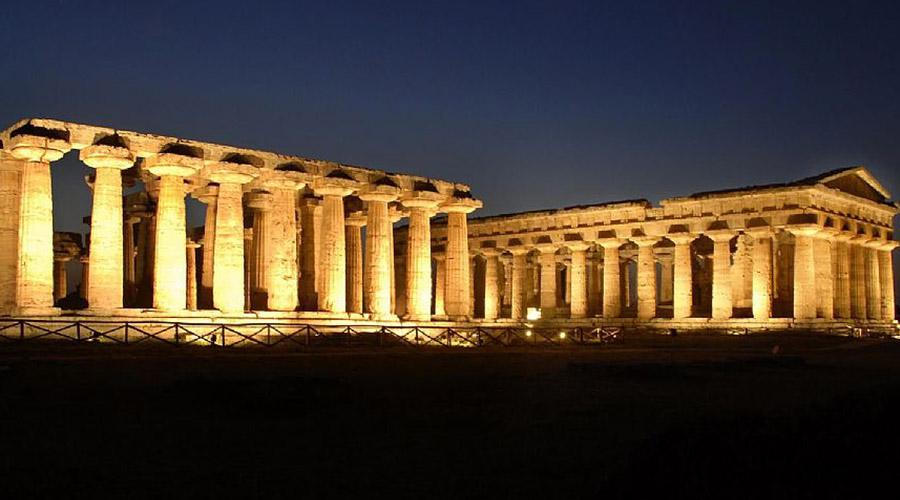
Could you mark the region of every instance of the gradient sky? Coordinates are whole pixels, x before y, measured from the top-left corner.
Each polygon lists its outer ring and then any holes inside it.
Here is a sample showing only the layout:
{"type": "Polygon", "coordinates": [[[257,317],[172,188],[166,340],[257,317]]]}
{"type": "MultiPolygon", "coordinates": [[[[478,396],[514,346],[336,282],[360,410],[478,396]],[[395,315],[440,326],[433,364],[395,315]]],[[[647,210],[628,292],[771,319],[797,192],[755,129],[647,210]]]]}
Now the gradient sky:
{"type": "MultiPolygon", "coordinates": [[[[786,181],[849,165],[864,164],[897,196],[900,187],[900,2],[839,1],[793,2],[528,2],[330,2],[143,2],[35,1],[6,3],[0,16],[0,107],[4,127],[21,117],[42,116],[251,147],[466,182],[484,203],[483,215],[632,198],[658,199],[699,191],[786,181]]],[[[86,231],[79,219],[90,212],[90,193],[81,178],[87,171],[72,155],[53,167],[57,230],[86,231]]]]}

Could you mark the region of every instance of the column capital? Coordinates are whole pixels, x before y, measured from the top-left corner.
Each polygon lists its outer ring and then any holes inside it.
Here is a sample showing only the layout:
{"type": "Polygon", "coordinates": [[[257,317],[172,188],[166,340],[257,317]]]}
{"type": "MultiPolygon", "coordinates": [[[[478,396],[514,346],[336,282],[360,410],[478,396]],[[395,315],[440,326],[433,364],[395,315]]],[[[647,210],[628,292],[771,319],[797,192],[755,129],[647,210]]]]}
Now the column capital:
{"type": "Polygon", "coordinates": [[[408,217],[409,215],[407,211],[401,210],[395,207],[389,207],[388,215],[391,223],[392,224],[397,222],[404,218],[408,217]]]}
{"type": "Polygon", "coordinates": [[[525,247],[510,247],[505,250],[507,251],[511,254],[515,256],[522,255],[527,255],[530,251],[532,249],[525,247]]]}
{"type": "Polygon", "coordinates": [[[736,231],[729,229],[714,229],[705,231],[704,234],[715,242],[729,241],[737,234],[736,231]]]}
{"type": "Polygon", "coordinates": [[[52,162],[61,159],[64,154],[71,150],[71,145],[66,140],[27,134],[13,136],[8,142],[7,146],[7,150],[17,159],[35,162],[52,162]]]}
{"type": "Polygon", "coordinates": [[[872,238],[862,243],[865,247],[880,250],[882,246],[886,243],[886,240],[882,240],[874,238],[872,238]]]}
{"type": "Polygon", "coordinates": [[[209,163],[202,168],[201,176],[219,184],[247,184],[259,175],[258,169],[252,165],[222,161],[209,163]]]}
{"type": "Polygon", "coordinates": [[[251,192],[244,194],[247,208],[263,212],[267,211],[272,207],[273,195],[266,191],[251,191],[251,192]]]}
{"type": "Polygon", "coordinates": [[[583,241],[570,241],[563,244],[572,252],[583,252],[588,250],[592,246],[591,243],[583,241]]]}
{"type": "Polygon", "coordinates": [[[369,184],[360,189],[358,196],[362,201],[372,201],[391,202],[397,200],[401,191],[398,187],[386,184],[369,184]]]}
{"type": "Polygon", "coordinates": [[[193,249],[199,248],[201,246],[200,243],[196,242],[192,240],[187,240],[186,243],[186,248],[193,249]]]}
{"type": "Polygon", "coordinates": [[[822,228],[816,224],[799,224],[797,225],[785,226],[785,230],[789,232],[795,236],[815,236],[822,228]]]}
{"type": "Polygon", "coordinates": [[[622,246],[626,240],[619,238],[601,238],[596,241],[596,243],[605,249],[610,249],[614,248],[616,249],[622,246]]]}
{"type": "Polygon", "coordinates": [[[673,233],[671,234],[666,234],[664,237],[672,241],[676,245],[686,245],[691,243],[699,236],[691,233],[673,233]]]}
{"type": "Polygon", "coordinates": [[[347,226],[360,227],[365,226],[367,221],[366,214],[360,211],[361,212],[354,212],[348,215],[345,219],[345,225],[347,226]]]}
{"type": "Polygon", "coordinates": [[[831,238],[835,241],[840,242],[848,242],[855,236],[851,233],[841,231],[837,231],[837,232],[833,234],[831,238]]]}
{"type": "Polygon", "coordinates": [[[144,159],[142,163],[142,168],[155,176],[176,176],[187,177],[195,174],[203,168],[203,163],[201,159],[173,153],[160,153],[144,159]]]}
{"type": "Polygon", "coordinates": [[[449,213],[459,213],[468,214],[483,206],[482,202],[473,198],[458,198],[454,197],[441,204],[440,207],[441,211],[449,213]]]}
{"type": "Polygon", "coordinates": [[[759,226],[747,228],[744,231],[744,233],[755,239],[764,238],[769,238],[773,237],[775,233],[774,229],[770,226],[759,226]]]}
{"type": "Polygon", "coordinates": [[[881,240],[881,244],[879,249],[884,251],[891,252],[900,245],[900,241],[894,240],[881,240]]]}
{"type": "Polygon", "coordinates": [[[477,250],[486,257],[498,257],[502,253],[501,249],[489,247],[490,248],[483,248],[477,250]]]}
{"type": "Polygon", "coordinates": [[[321,196],[337,196],[344,197],[349,195],[359,189],[359,184],[356,180],[336,176],[316,179],[311,186],[316,195],[321,196]]]}
{"type": "Polygon", "coordinates": [[[660,237],[652,236],[633,236],[628,239],[633,242],[640,247],[651,247],[656,244],[660,241],[660,237]]]}
{"type": "Polygon", "coordinates": [[[421,208],[436,209],[443,197],[443,196],[438,193],[427,191],[415,191],[403,197],[400,201],[404,208],[421,208]]]}
{"type": "Polygon", "coordinates": [[[134,165],[135,159],[131,151],[124,147],[103,145],[94,144],[85,148],[80,151],[79,156],[80,160],[85,164],[93,168],[112,168],[122,170],[129,168],[134,165]]]}
{"type": "Polygon", "coordinates": [[[276,171],[275,173],[265,176],[265,178],[259,178],[259,184],[266,189],[277,189],[300,190],[307,186],[309,182],[307,175],[299,172],[289,171],[276,171]]]}
{"type": "Polygon", "coordinates": [[[539,251],[543,255],[554,254],[558,251],[560,247],[558,245],[550,243],[551,244],[543,243],[534,245],[534,248],[539,251]]]}

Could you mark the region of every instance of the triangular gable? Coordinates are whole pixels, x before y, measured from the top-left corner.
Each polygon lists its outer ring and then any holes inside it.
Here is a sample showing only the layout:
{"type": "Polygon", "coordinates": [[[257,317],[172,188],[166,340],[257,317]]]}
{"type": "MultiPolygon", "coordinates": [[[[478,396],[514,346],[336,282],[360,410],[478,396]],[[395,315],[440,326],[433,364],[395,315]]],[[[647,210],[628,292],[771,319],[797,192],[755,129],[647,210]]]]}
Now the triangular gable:
{"type": "Polygon", "coordinates": [[[872,200],[881,203],[885,203],[890,199],[891,195],[872,175],[865,167],[854,167],[822,177],[818,182],[828,187],[842,191],[852,195],[872,200]]]}

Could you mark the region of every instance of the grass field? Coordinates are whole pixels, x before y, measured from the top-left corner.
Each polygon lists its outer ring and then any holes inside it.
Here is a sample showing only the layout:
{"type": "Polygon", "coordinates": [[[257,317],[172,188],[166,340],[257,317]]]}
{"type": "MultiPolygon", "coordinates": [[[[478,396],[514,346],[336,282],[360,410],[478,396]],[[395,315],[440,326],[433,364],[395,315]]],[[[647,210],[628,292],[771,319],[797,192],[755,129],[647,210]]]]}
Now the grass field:
{"type": "Polygon", "coordinates": [[[0,345],[0,475],[4,499],[49,496],[68,498],[165,498],[178,497],[305,498],[351,496],[544,498],[634,498],[652,494],[672,498],[846,498],[867,496],[883,486],[896,491],[900,438],[900,342],[806,335],[761,335],[738,337],[703,335],[672,337],[627,335],[623,344],[596,347],[505,350],[355,349],[303,352],[171,347],[145,348],[92,345],[0,345]]]}

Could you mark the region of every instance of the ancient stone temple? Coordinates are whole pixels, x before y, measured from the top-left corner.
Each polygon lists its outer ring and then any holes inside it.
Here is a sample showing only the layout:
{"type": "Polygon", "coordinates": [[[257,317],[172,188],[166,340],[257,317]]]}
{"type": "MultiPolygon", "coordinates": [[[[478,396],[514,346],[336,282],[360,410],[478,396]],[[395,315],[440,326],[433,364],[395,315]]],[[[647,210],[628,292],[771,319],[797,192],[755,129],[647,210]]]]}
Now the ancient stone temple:
{"type": "MultiPolygon", "coordinates": [[[[490,321],[537,319],[542,322],[591,321],[595,323],[687,328],[734,327],[757,329],[792,327],[820,328],[832,324],[865,324],[893,329],[895,309],[892,251],[899,243],[893,239],[892,222],[899,209],[883,186],[864,167],[852,167],[789,183],[702,193],[663,200],[658,207],[643,199],[470,219],[468,223],[469,263],[455,264],[454,273],[468,273],[471,294],[469,316],[490,321]]],[[[450,263],[459,253],[459,217],[450,212],[446,219],[435,221],[431,236],[439,285],[450,278],[450,263]]],[[[436,295],[438,314],[457,315],[460,298],[436,295]]]]}
{"type": "MultiPolygon", "coordinates": [[[[448,261],[455,264],[447,285],[468,290],[468,256],[466,214],[481,206],[464,184],[223,145],[46,119],[21,120],[0,133],[0,232],[0,314],[17,317],[92,316],[98,317],[317,318],[387,321],[430,321],[432,288],[430,220],[438,213],[449,213],[458,226],[449,239],[448,261]],[[87,180],[92,197],[89,235],[53,232],[52,164],[71,150],[79,150],[79,159],[94,170],[87,180]],[[394,224],[407,219],[410,232],[403,254],[409,257],[400,275],[395,267],[394,224]],[[205,226],[189,229],[186,218],[186,196],[206,204],[205,226]],[[81,282],[77,292],[68,293],[67,262],[81,262],[81,282]],[[397,315],[395,283],[405,284],[403,318],[397,315]],[[124,194],[140,182],[145,189],[124,194]]],[[[469,294],[465,291],[450,308],[456,317],[467,318],[469,294]]]]}
{"type": "Polygon", "coordinates": [[[663,200],[657,208],[645,199],[479,218],[468,216],[482,205],[464,184],[232,146],[45,119],[25,119],[0,132],[0,314],[11,321],[40,320],[192,321],[209,324],[326,322],[330,324],[483,326],[536,325],[635,326],[655,328],[808,328],[861,325],[895,331],[892,222],[899,209],[883,186],[863,167],[848,168],[792,183],[705,193],[663,200]],[[73,150],[92,173],[85,179],[92,202],[87,234],[53,232],[52,164],[73,150]],[[198,228],[188,223],[186,203],[202,203],[206,221],[198,228]]]}

